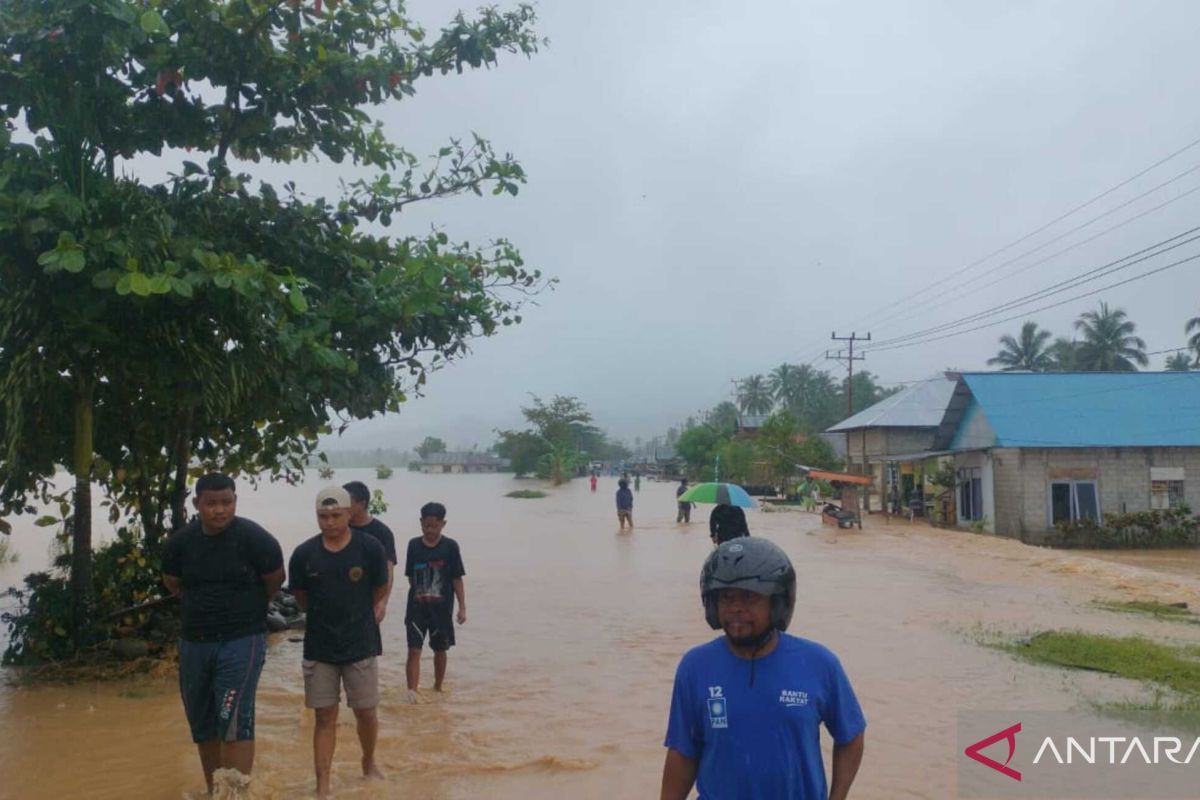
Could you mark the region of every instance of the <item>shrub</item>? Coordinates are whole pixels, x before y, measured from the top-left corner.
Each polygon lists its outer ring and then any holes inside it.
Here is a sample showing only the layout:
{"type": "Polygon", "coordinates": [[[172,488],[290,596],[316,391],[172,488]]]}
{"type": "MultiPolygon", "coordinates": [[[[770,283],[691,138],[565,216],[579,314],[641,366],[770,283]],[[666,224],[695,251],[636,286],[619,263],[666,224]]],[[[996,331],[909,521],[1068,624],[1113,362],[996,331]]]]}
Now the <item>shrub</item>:
{"type": "Polygon", "coordinates": [[[178,627],[175,609],[156,605],[122,614],[117,613],[165,596],[160,580],[160,560],[157,553],[144,549],[139,533],[123,526],[113,541],[95,551],[93,570],[93,584],[95,603],[93,627],[80,633],[86,641],[75,642],[68,571],[69,555],[59,557],[51,570],[27,575],[22,589],[10,589],[5,595],[17,598],[18,610],[0,615],[0,620],[8,626],[10,639],[2,663],[27,665],[68,658],[82,647],[136,631],[148,632],[150,638],[165,642],[173,637],[178,627]]]}
{"type": "Polygon", "coordinates": [[[1052,546],[1070,548],[1114,549],[1125,548],[1174,548],[1200,546],[1200,520],[1185,507],[1164,510],[1159,509],[1121,514],[1107,514],[1102,525],[1090,519],[1058,523],[1046,543],[1052,546]]]}
{"type": "Polygon", "coordinates": [[[378,480],[385,480],[391,478],[393,474],[393,470],[390,466],[382,465],[378,465],[376,468],[376,475],[378,480]]]}

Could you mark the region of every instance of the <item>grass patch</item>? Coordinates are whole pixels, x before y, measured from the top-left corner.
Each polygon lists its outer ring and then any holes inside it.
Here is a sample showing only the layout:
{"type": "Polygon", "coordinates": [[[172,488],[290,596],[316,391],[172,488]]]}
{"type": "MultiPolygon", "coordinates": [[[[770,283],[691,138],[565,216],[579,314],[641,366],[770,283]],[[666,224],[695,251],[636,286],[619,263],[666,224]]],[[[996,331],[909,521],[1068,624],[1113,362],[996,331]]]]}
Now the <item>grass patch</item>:
{"type": "Polygon", "coordinates": [[[510,498],[527,499],[539,499],[547,497],[547,493],[536,490],[516,490],[506,494],[505,496],[510,498]]]}
{"type": "Polygon", "coordinates": [[[1078,632],[1042,632],[1022,642],[1003,645],[1002,649],[1034,663],[1101,672],[1162,687],[1182,695],[1186,703],[1200,701],[1200,649],[1195,646],[1177,647],[1154,642],[1140,637],[1121,638],[1078,632]]]}
{"type": "Polygon", "coordinates": [[[1103,601],[1097,601],[1096,606],[1103,609],[1116,612],[1138,614],[1152,617],[1156,619],[1177,621],[1193,624],[1200,624],[1200,618],[1190,612],[1186,606],[1173,605],[1154,601],[1131,601],[1125,602],[1103,601]]]}

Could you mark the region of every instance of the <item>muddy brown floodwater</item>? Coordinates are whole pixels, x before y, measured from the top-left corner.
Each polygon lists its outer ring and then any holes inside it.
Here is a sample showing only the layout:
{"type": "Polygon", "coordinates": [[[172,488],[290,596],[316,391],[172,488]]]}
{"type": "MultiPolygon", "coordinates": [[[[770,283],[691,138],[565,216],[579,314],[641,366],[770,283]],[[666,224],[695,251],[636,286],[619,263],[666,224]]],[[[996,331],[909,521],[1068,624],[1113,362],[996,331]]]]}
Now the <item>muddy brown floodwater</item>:
{"type": "MultiPolygon", "coordinates": [[[[384,623],[380,758],[387,781],[367,786],[357,776],[358,750],[350,714],[342,715],[333,786],[340,798],[656,798],[674,665],[686,649],[711,637],[698,602],[698,571],[709,549],[704,506],[690,526],[675,525],[672,484],[645,482],[636,497],[634,533],[618,534],[613,499],[615,479],[602,479],[595,495],[583,480],[555,489],[538,501],[503,497],[519,484],[508,475],[408,475],[377,482],[368,470],[338,470],[337,482],[358,478],[384,490],[391,509],[381,517],[396,531],[400,546],[417,533],[417,509],[430,499],[449,506],[446,534],[460,541],[466,564],[469,617],[450,656],[447,695],[424,691],[421,705],[405,705],[403,603],[397,601],[384,623]]],[[[1151,598],[1200,604],[1200,554],[1191,551],[1144,554],[1065,553],[1029,548],[1012,541],[872,519],[865,532],[833,532],[808,513],[750,513],[751,530],[784,546],[799,572],[799,598],[791,632],[825,643],[841,657],[868,717],[866,755],[854,798],[945,798],[954,796],[957,764],[956,713],[964,709],[1065,709],[1141,695],[1143,688],[1119,680],[1028,665],[980,644],[980,638],[1058,628],[1200,640],[1200,626],[1182,626],[1098,610],[1093,600],[1151,598]]],[[[58,687],[0,687],[0,798],[174,798],[198,796],[204,783],[189,739],[173,673],[163,678],[58,687]]],[[[301,645],[279,634],[272,639],[259,693],[254,798],[311,797],[311,714],[304,711],[300,669],[301,645]]],[[[240,492],[239,513],[266,525],[289,551],[316,531],[310,499],[324,482],[312,473],[304,485],[267,484],[240,492]]],[[[0,587],[47,562],[45,531],[19,526],[13,537],[21,562],[0,568],[0,587]]],[[[432,667],[427,653],[422,680],[428,685],[432,667]]]]}

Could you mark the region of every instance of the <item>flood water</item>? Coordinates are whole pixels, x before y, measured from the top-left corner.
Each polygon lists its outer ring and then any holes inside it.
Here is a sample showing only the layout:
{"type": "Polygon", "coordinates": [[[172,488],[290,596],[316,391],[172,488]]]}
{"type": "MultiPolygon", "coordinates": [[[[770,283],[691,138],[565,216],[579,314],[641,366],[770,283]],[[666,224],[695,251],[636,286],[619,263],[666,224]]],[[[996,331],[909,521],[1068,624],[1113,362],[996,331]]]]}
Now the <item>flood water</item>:
{"type": "MultiPolygon", "coordinates": [[[[368,785],[360,780],[352,716],[343,709],[335,764],[334,791],[342,798],[657,798],[663,753],[662,744],[675,664],[686,649],[711,638],[698,599],[698,569],[710,549],[704,506],[689,527],[674,524],[674,485],[644,481],[635,502],[635,532],[618,534],[611,477],[592,495],[585,480],[552,490],[545,500],[507,499],[505,492],[531,484],[500,475],[428,476],[401,472],[384,482],[365,470],[338,470],[338,483],[357,478],[384,490],[391,509],[380,517],[396,531],[399,547],[417,533],[417,509],[429,499],[448,506],[447,534],[460,542],[467,571],[468,620],[450,654],[446,695],[423,689],[422,704],[405,705],[403,595],[385,619],[379,759],[387,781],[368,785]]],[[[1200,629],[1096,609],[1093,600],[1155,599],[1200,607],[1200,554],[1192,551],[1148,554],[1067,553],[1029,548],[1007,540],[871,519],[865,532],[832,531],[804,512],[750,513],[751,532],[772,538],[788,551],[800,575],[793,633],[825,643],[841,657],[868,718],[866,753],[853,798],[948,798],[956,791],[956,713],[962,709],[1062,709],[1141,695],[1141,687],[1113,679],[1028,665],[980,644],[981,637],[1063,628],[1200,641],[1200,629]]],[[[204,782],[186,728],[173,670],[132,682],[33,688],[0,685],[0,798],[180,798],[200,795],[204,782]]],[[[311,713],[304,711],[300,670],[301,644],[274,635],[258,696],[255,798],[311,797],[311,713]]],[[[285,553],[316,532],[311,499],[324,482],[312,473],[304,486],[241,486],[239,513],[263,524],[280,539],[285,553]]],[[[46,564],[47,531],[18,526],[13,542],[22,561],[0,568],[0,587],[46,564]]],[[[432,685],[432,662],[425,653],[422,687],[432,685]]]]}

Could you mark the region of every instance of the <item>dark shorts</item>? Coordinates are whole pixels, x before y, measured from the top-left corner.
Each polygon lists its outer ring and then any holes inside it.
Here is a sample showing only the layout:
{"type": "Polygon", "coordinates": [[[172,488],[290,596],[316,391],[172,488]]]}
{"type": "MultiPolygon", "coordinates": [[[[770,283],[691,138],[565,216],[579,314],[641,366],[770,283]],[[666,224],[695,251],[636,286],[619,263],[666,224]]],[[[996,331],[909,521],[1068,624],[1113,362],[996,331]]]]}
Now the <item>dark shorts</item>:
{"type": "Polygon", "coordinates": [[[226,742],[254,740],[255,698],[258,682],[265,660],[265,634],[255,634],[224,642],[180,642],[179,657],[180,690],[193,741],[199,743],[218,738],[226,742]]]}
{"type": "Polygon", "coordinates": [[[455,645],[455,634],[453,622],[453,609],[450,603],[423,604],[413,602],[407,610],[405,621],[408,647],[412,649],[421,649],[428,634],[431,649],[437,652],[446,650],[455,645]]]}

